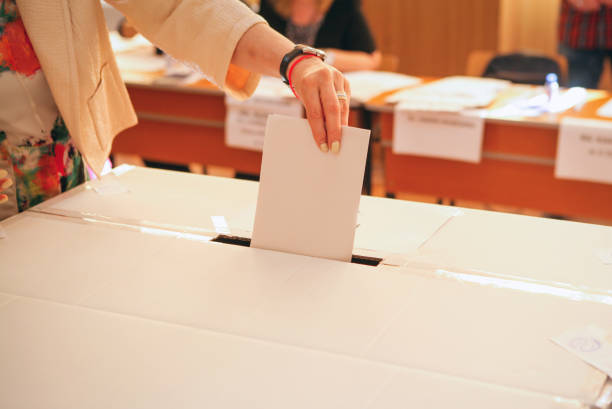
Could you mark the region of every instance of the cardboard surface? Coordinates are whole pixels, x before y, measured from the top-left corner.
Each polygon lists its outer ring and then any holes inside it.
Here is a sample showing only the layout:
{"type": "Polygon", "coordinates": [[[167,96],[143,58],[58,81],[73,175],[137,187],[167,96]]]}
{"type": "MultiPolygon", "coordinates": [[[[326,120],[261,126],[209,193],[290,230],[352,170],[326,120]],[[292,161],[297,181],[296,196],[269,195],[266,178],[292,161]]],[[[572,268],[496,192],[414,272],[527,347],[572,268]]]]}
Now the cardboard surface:
{"type": "Polygon", "coordinates": [[[123,166],[114,170],[119,176],[114,173],[104,176],[100,182],[91,182],[39,205],[33,210],[57,213],[62,213],[79,217],[91,216],[136,225],[146,225],[152,227],[183,229],[204,234],[216,233],[215,225],[210,216],[225,216],[231,234],[250,235],[254,218],[258,185],[254,182],[145,168],[123,166]],[[96,186],[118,183],[125,187],[128,191],[120,194],[102,195],[95,191],[96,186]]]}
{"type": "MultiPolygon", "coordinates": [[[[14,271],[0,271],[0,292],[11,295],[26,295],[107,313],[122,319],[141,317],[148,322],[235,335],[244,339],[360,359],[404,369],[444,375],[471,382],[495,385],[504,390],[519,390],[593,403],[606,376],[550,342],[549,338],[571,328],[594,324],[605,328],[612,320],[612,306],[601,302],[577,301],[558,292],[545,293],[494,285],[481,285],[441,276],[432,271],[383,267],[375,268],[277,252],[147,234],[130,229],[96,223],[79,223],[59,217],[23,214],[2,223],[9,236],[0,248],[0,256],[14,271]],[[63,258],[61,264],[50,265],[47,257],[25,257],[31,248],[50,247],[49,243],[60,243],[63,248],[75,248],[74,256],[63,258]],[[109,262],[119,260],[115,266],[109,269],[109,262]]],[[[33,356],[30,368],[36,368],[43,356],[54,349],[43,334],[54,334],[56,344],[68,343],[64,355],[71,359],[53,359],[53,370],[82,373],[85,383],[113,387],[115,379],[97,379],[101,371],[73,352],[82,348],[99,349],[95,334],[127,334],[125,327],[110,331],[87,317],[69,325],[50,308],[41,308],[42,318],[22,314],[19,309],[10,309],[19,299],[1,308],[0,333],[21,335],[1,338],[9,345],[0,349],[15,357],[10,366],[0,366],[0,378],[27,384],[34,369],[13,373],[22,358],[13,351],[31,341],[42,356],[33,356]],[[71,345],[72,338],[56,328],[72,327],[83,334],[71,345]],[[41,320],[49,329],[38,333],[41,320]]],[[[152,368],[140,365],[141,360],[127,354],[108,367],[133,369],[124,386],[152,368]]],[[[165,355],[153,350],[150,355],[166,361],[173,351],[185,351],[181,340],[163,340],[165,355]]],[[[194,376],[191,366],[176,368],[164,361],[159,366],[167,376],[194,376]]],[[[141,341],[127,335],[117,350],[139,348],[141,341]]],[[[134,392],[140,400],[145,390],[136,388],[134,392]]],[[[253,351],[244,353],[245,359],[253,359],[253,351]]],[[[85,352],[86,359],[99,359],[85,352]]],[[[156,338],[149,333],[141,339],[156,338]]],[[[240,374],[241,368],[227,370],[240,374]]],[[[56,394],[57,388],[43,393],[56,394]]],[[[308,366],[297,365],[309,373],[308,366]]]]}
{"type": "Polygon", "coordinates": [[[313,139],[307,120],[273,115],[268,117],[256,213],[253,231],[252,246],[260,248],[345,261],[351,260],[358,209],[364,174],[370,131],[356,128],[344,127],[341,148],[338,154],[321,152],[313,139]]]}
{"type": "MultiPolygon", "coordinates": [[[[219,232],[219,227],[214,221],[221,216],[226,224],[222,233],[251,237],[256,207],[258,183],[247,181],[146,168],[122,166],[103,178],[102,185],[122,185],[128,192],[102,196],[95,191],[96,183],[90,182],[85,186],[79,187],[37,206],[34,210],[83,217],[93,217],[135,225],[146,225],[151,227],[175,229],[213,235],[219,232]],[[163,194],[159,193],[163,186],[163,194]]],[[[353,252],[364,250],[375,251],[384,255],[390,253],[411,254],[456,213],[457,208],[366,196],[361,196],[353,252]]]]}
{"type": "Polygon", "coordinates": [[[557,284],[601,292],[609,294],[612,289],[612,265],[605,263],[601,256],[605,249],[612,249],[612,228],[603,226],[490,212],[464,210],[465,214],[452,219],[419,249],[417,256],[411,258],[411,263],[423,263],[427,265],[480,274],[513,277],[557,284]]]}
{"type": "Polygon", "coordinates": [[[346,408],[445,407],[449,404],[476,409],[501,408],[533,408],[562,409],[580,407],[577,402],[424,372],[390,366],[347,357],[162,323],[59,304],[22,299],[0,310],[0,327],[5,331],[0,339],[0,380],[3,392],[0,396],[0,406],[10,408],[44,408],[48,409],[115,408],[119,409],[148,408],[234,408],[241,407],[274,409],[295,408],[346,408]]]}

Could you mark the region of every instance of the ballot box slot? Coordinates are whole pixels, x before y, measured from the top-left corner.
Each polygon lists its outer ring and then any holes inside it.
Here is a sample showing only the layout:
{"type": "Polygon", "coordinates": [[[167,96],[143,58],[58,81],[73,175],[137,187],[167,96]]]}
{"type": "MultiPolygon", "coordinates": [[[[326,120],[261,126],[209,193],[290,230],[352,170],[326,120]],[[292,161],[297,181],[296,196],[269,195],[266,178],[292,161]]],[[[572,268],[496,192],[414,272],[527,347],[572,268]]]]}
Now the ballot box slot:
{"type": "MultiPolygon", "coordinates": [[[[220,234],[211,241],[220,243],[241,246],[246,247],[250,247],[251,240],[252,239],[238,236],[226,235],[220,234]]],[[[373,257],[357,255],[352,255],[351,263],[364,265],[376,267],[382,262],[382,258],[373,257]]]]}

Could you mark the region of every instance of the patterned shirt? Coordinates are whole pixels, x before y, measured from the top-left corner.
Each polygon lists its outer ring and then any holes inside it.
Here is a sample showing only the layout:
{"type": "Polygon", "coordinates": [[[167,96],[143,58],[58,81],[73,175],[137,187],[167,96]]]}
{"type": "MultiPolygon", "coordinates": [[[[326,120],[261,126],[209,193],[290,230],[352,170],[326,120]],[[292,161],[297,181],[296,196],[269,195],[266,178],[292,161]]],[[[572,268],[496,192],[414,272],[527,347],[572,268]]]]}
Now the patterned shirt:
{"type": "Polygon", "coordinates": [[[560,43],[571,48],[576,49],[595,50],[612,49],[612,7],[601,6],[600,10],[595,12],[581,12],[570,5],[567,0],[563,0],[562,5],[559,23],[559,39],[560,43]]]}
{"type": "Polygon", "coordinates": [[[57,108],[45,77],[19,14],[14,0],[0,0],[0,169],[6,170],[14,183],[12,187],[2,192],[8,196],[8,202],[0,203],[0,220],[26,209],[71,188],[76,186],[85,180],[84,164],[81,156],[73,144],[68,131],[57,108]]]}

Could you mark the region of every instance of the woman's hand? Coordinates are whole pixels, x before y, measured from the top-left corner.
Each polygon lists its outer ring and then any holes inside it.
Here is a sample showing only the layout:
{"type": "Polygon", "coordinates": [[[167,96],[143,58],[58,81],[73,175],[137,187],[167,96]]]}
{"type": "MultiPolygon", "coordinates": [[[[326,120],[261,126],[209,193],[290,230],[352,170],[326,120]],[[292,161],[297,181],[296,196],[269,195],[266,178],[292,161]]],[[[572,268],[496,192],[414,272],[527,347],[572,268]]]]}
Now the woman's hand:
{"type": "MultiPolygon", "coordinates": [[[[289,69],[294,68],[291,72],[291,81],[295,91],[305,107],[308,120],[313,132],[313,136],[318,147],[323,151],[339,152],[341,141],[341,126],[348,123],[350,95],[350,88],[348,82],[338,70],[326,64],[318,58],[313,57],[291,62],[289,69]]],[[[267,75],[279,77],[279,65],[284,56],[295,47],[293,43],[265,24],[257,24],[248,30],[239,41],[234,51],[232,63],[251,71],[267,75]]]]}
{"type": "Polygon", "coordinates": [[[7,189],[13,185],[13,180],[8,177],[8,173],[6,170],[0,169],[0,204],[8,201],[8,197],[7,195],[2,193],[3,191],[7,189]]]}
{"type": "Polygon", "coordinates": [[[330,149],[332,153],[339,153],[341,141],[341,126],[348,124],[350,97],[350,84],[338,70],[326,64],[317,58],[306,58],[296,63],[292,71],[291,82],[296,93],[304,105],[309,123],[313,133],[314,140],[321,151],[326,152],[330,149]]]}

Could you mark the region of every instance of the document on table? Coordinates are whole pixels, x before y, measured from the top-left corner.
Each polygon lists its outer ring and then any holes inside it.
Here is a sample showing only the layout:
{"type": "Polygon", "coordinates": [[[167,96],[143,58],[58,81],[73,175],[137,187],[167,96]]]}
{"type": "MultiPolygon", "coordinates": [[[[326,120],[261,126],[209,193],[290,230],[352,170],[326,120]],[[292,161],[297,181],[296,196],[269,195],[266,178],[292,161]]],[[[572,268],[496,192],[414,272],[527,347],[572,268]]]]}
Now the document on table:
{"type": "Polygon", "coordinates": [[[486,107],[493,102],[500,92],[511,86],[511,82],[494,79],[455,76],[442,79],[431,83],[416,87],[394,94],[387,98],[387,102],[394,103],[401,102],[406,109],[424,111],[457,112],[465,109],[486,107]]]}
{"type": "Polygon", "coordinates": [[[354,71],[345,74],[345,78],[349,81],[351,88],[351,100],[362,103],[367,101],[382,93],[418,84],[422,82],[421,78],[391,72],[375,71],[354,71]]]}
{"type": "Polygon", "coordinates": [[[414,111],[409,108],[407,110],[401,103],[396,106],[395,113],[392,150],[397,154],[405,154],[463,161],[477,164],[481,159],[482,146],[484,131],[484,119],[480,111],[468,112],[440,112],[414,111]]]}
{"type": "Polygon", "coordinates": [[[559,133],[555,171],[556,178],[581,180],[612,184],[612,121],[571,118],[565,118],[561,121],[559,133]]]}
{"type": "Polygon", "coordinates": [[[265,128],[268,116],[272,114],[280,114],[295,117],[302,117],[303,111],[301,102],[295,98],[287,86],[275,78],[263,77],[253,96],[249,100],[239,101],[231,97],[226,97],[227,112],[226,116],[225,139],[228,146],[258,151],[262,151],[264,142],[265,128]]]}
{"type": "Polygon", "coordinates": [[[267,123],[260,183],[252,241],[253,247],[344,261],[351,260],[358,211],[370,134],[369,130],[344,127],[340,154],[322,153],[314,141],[307,120],[271,114],[267,123]]]}
{"type": "Polygon", "coordinates": [[[597,111],[597,115],[603,117],[612,117],[612,99],[610,99],[610,100],[600,107],[597,111]]]}

